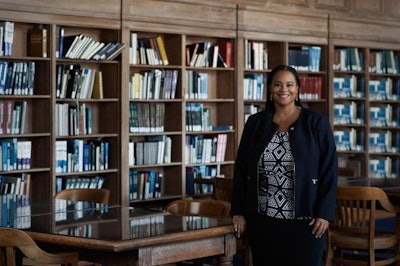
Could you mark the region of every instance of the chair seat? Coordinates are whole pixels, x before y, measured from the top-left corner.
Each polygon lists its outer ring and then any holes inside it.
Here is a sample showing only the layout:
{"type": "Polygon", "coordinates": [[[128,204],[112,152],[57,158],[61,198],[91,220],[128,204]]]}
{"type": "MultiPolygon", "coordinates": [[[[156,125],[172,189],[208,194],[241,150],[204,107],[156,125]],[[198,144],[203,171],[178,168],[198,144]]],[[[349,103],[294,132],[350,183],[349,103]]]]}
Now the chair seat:
{"type": "MultiPolygon", "coordinates": [[[[362,234],[355,234],[339,232],[332,232],[331,240],[333,245],[338,248],[345,249],[352,249],[369,250],[369,239],[368,235],[362,234]]],[[[389,248],[395,246],[397,242],[396,235],[392,233],[386,232],[376,232],[374,240],[374,247],[377,249],[384,249],[389,248]]]]}

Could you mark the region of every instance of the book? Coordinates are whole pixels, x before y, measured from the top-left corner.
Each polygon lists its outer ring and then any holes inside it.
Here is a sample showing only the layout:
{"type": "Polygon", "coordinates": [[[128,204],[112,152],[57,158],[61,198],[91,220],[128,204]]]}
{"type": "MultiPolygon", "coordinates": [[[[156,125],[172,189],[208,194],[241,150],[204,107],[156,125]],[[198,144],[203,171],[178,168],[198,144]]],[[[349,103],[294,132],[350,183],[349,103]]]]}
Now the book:
{"type": "Polygon", "coordinates": [[[219,53],[221,56],[226,65],[226,67],[231,67],[233,66],[232,57],[232,52],[233,46],[231,41],[219,41],[218,44],[219,49],[219,53]]]}
{"type": "Polygon", "coordinates": [[[103,80],[102,71],[96,71],[95,75],[94,80],[91,97],[93,99],[102,99],[104,98],[103,91],[103,80]]]}
{"type": "Polygon", "coordinates": [[[157,36],[156,39],[156,41],[161,58],[163,65],[169,65],[169,63],[165,47],[163,37],[161,36],[157,36]]]}
{"type": "Polygon", "coordinates": [[[112,60],[114,60],[122,51],[126,46],[126,44],[117,42],[118,43],[115,43],[113,47],[108,51],[104,54],[104,58],[102,55],[101,59],[112,60]]]}
{"type": "Polygon", "coordinates": [[[29,38],[28,44],[29,50],[28,55],[30,56],[43,57],[47,57],[47,29],[45,28],[33,28],[28,32],[29,38]]]}
{"type": "Polygon", "coordinates": [[[76,43],[81,37],[83,35],[79,34],[74,34],[76,35],[71,35],[65,36],[61,39],[60,37],[60,49],[62,48],[61,56],[60,58],[68,57],[72,50],[73,50],[76,43]],[[61,43],[62,40],[62,45],[61,43]]]}
{"type": "Polygon", "coordinates": [[[1,45],[2,45],[3,55],[6,56],[12,56],[13,54],[14,34],[14,22],[6,21],[2,21],[4,22],[0,22],[0,27],[4,28],[3,29],[3,41],[1,45]]]}

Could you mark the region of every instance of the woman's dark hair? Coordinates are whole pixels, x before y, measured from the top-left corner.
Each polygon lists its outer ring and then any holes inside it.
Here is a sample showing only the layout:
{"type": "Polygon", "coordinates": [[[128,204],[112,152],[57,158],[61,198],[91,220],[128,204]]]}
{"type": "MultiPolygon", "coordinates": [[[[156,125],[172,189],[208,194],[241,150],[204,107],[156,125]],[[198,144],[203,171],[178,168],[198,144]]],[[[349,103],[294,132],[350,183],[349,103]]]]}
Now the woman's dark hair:
{"type": "MultiPolygon", "coordinates": [[[[295,78],[295,80],[300,90],[301,85],[300,78],[298,73],[293,67],[286,65],[279,65],[275,67],[274,67],[267,77],[267,94],[266,105],[266,109],[272,111],[273,114],[275,111],[275,107],[272,100],[271,95],[270,88],[273,78],[278,72],[283,71],[288,71],[292,73],[295,78]]],[[[295,101],[296,105],[301,107],[300,99],[299,94],[295,101]]]]}

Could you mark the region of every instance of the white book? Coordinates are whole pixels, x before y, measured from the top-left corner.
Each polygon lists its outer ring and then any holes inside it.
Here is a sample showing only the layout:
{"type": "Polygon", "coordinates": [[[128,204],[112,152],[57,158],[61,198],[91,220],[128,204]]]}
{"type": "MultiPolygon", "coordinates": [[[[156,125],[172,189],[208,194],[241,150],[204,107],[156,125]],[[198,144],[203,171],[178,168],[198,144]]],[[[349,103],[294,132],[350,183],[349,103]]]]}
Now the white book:
{"type": "Polygon", "coordinates": [[[131,38],[130,55],[130,64],[137,64],[137,33],[131,33],[131,38]]]}

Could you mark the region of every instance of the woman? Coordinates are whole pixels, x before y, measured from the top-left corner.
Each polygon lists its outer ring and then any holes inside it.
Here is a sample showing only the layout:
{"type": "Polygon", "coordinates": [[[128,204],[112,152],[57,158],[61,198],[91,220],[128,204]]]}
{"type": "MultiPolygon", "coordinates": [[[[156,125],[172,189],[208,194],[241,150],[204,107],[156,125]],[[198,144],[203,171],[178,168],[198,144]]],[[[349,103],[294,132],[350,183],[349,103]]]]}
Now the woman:
{"type": "Polygon", "coordinates": [[[250,116],[244,128],[235,163],[234,184],[234,193],[231,212],[237,237],[242,237],[245,230],[249,241],[255,266],[316,266],[322,265],[326,234],[329,222],[333,220],[336,196],[337,176],[337,154],[333,135],[328,118],[316,112],[301,106],[299,98],[300,79],[295,69],[285,65],[279,65],[272,70],[267,79],[267,97],[266,110],[250,116]]]}

